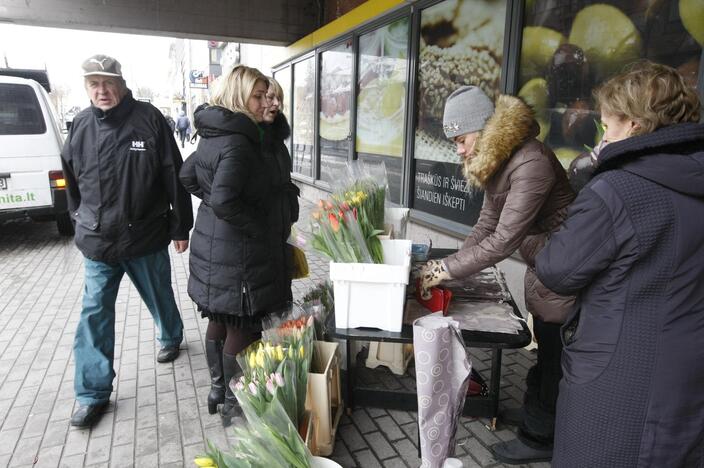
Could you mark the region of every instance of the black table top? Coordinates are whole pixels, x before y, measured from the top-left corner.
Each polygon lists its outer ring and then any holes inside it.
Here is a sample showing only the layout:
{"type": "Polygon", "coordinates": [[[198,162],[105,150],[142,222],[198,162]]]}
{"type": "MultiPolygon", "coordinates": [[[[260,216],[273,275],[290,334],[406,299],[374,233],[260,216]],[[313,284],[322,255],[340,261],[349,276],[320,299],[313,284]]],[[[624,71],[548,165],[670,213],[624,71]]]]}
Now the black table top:
{"type": "MultiPolygon", "coordinates": [[[[357,341],[357,340],[385,342],[413,343],[413,329],[412,325],[403,324],[401,332],[393,332],[381,330],[374,328],[352,328],[344,329],[335,327],[335,320],[334,313],[330,313],[327,322],[327,335],[332,338],[357,341]]],[[[487,348],[521,348],[529,344],[532,337],[526,323],[522,320],[522,330],[517,334],[513,334],[466,330],[461,330],[466,345],[470,347],[487,348]]],[[[511,303],[515,311],[516,305],[511,303]]]]}

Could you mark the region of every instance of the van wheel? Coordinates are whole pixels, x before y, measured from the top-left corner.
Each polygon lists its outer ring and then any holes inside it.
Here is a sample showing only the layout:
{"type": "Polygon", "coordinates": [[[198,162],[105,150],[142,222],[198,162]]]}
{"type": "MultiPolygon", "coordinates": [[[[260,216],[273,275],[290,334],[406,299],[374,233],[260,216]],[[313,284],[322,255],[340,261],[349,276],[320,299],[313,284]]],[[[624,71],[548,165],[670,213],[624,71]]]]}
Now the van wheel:
{"type": "Polygon", "coordinates": [[[69,213],[62,213],[56,217],[56,221],[58,230],[60,235],[67,236],[74,236],[74,227],[71,219],[69,213]]]}

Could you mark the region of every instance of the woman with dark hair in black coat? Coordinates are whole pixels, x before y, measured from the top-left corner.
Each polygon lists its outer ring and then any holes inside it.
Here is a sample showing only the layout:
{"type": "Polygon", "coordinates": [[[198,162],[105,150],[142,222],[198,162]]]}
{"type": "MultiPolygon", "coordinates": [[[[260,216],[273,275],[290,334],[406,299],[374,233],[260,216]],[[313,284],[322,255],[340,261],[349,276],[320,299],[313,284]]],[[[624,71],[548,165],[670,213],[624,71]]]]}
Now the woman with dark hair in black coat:
{"type": "Polygon", "coordinates": [[[272,175],[271,182],[272,189],[268,204],[268,227],[278,235],[281,242],[282,253],[286,266],[286,270],[290,279],[293,272],[293,257],[292,246],[286,242],[290,235],[292,225],[298,220],[299,212],[298,196],[300,192],[298,188],[291,180],[292,162],[290,154],[285,142],[290,137],[291,129],[283,112],[283,91],[280,84],[270,77],[267,94],[268,106],[264,114],[264,120],[262,126],[264,130],[262,150],[265,161],[269,167],[272,175]]]}
{"type": "Polygon", "coordinates": [[[225,426],[230,425],[232,418],[239,410],[229,382],[241,373],[235,356],[260,336],[263,317],[286,310],[291,299],[290,279],[283,251],[282,234],[269,226],[275,188],[272,181],[279,177],[262,155],[263,120],[268,104],[266,96],[269,81],[257,69],[239,66],[226,76],[212,97],[211,106],[200,109],[194,117],[201,138],[196,152],[186,160],[180,174],[181,181],[189,192],[202,199],[191,239],[190,270],[188,292],[204,318],[209,320],[206,336],[206,356],[211,378],[211,388],[208,398],[209,413],[214,414],[218,406],[225,426]]]}
{"type": "Polygon", "coordinates": [[[699,123],[700,105],[697,95],[673,68],[647,62],[606,82],[595,94],[605,128],[605,146],[597,157],[596,173],[570,207],[562,229],[553,235],[536,260],[538,278],[548,287],[560,294],[578,293],[576,306],[562,328],[564,346],[562,358],[563,374],[558,397],[553,463],[555,468],[694,467],[704,466],[704,317],[704,125],[699,123]]]}

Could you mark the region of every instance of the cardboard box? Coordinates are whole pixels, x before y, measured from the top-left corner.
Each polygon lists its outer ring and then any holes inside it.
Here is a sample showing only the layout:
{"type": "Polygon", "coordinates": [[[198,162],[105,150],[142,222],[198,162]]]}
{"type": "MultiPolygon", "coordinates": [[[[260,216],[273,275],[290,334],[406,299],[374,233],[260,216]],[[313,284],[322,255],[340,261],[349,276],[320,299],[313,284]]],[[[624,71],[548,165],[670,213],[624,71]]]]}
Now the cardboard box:
{"type": "Polygon", "coordinates": [[[313,416],[313,422],[314,430],[313,435],[314,441],[311,450],[315,455],[329,456],[333,451],[336,433],[342,414],[344,406],[342,400],[340,378],[340,372],[339,343],[315,341],[311,367],[308,377],[308,384],[306,402],[306,409],[310,410],[313,416]]]}

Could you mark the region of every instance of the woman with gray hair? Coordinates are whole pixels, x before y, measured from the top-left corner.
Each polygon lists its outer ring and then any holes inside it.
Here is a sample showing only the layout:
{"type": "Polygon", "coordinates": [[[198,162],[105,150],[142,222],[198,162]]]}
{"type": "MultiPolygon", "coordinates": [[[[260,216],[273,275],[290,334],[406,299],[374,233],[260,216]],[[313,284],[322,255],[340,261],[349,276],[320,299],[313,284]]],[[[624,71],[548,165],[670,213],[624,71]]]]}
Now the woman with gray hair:
{"type": "Polygon", "coordinates": [[[209,320],[206,336],[206,355],[211,377],[211,388],[208,398],[209,413],[214,414],[219,403],[224,425],[228,426],[239,408],[229,385],[230,380],[241,372],[235,356],[260,336],[262,317],[285,309],[291,296],[289,280],[283,258],[270,253],[280,247],[281,240],[273,234],[267,223],[272,186],[273,170],[264,160],[261,149],[263,131],[261,127],[268,104],[266,96],[269,81],[258,70],[244,66],[238,66],[222,78],[212,97],[211,105],[200,109],[195,116],[196,127],[201,138],[196,152],[186,160],[180,174],[181,181],[189,192],[202,199],[192,235],[188,292],[204,318],[209,320]]]}
{"type": "Polygon", "coordinates": [[[454,141],[463,164],[463,172],[468,181],[484,191],[484,200],[478,221],[458,252],[442,260],[431,260],[425,265],[421,274],[423,292],[447,279],[467,277],[497,263],[519,250],[528,267],[525,276],[525,292],[526,306],[534,318],[534,330],[538,346],[537,363],[529,370],[523,408],[503,412],[500,416],[503,422],[520,424],[519,439],[494,445],[492,449],[496,458],[506,463],[525,463],[551,459],[558,384],[561,377],[560,360],[562,347],[559,335],[560,326],[573,302],[573,297],[558,296],[543,286],[534,273],[534,258],[551,232],[555,231],[566,217],[567,207],[574,198],[564,170],[551,150],[535,138],[540,131],[533,112],[521,99],[506,95],[499,96],[495,105],[477,86],[463,86],[452,93],[446,101],[443,123],[446,136],[454,141]]]}

